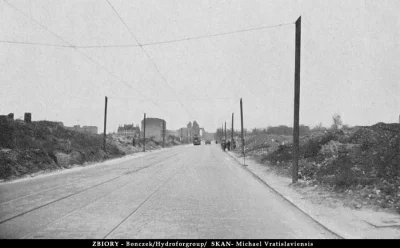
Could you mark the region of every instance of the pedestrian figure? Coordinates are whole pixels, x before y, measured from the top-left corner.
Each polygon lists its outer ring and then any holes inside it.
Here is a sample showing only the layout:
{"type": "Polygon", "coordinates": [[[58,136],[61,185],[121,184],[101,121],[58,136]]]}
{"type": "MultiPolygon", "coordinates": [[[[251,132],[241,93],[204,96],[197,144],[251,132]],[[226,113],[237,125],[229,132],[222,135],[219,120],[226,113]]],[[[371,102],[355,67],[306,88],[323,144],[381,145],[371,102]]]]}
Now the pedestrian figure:
{"type": "Polygon", "coordinates": [[[229,152],[230,148],[230,141],[227,141],[226,146],[229,152]]]}

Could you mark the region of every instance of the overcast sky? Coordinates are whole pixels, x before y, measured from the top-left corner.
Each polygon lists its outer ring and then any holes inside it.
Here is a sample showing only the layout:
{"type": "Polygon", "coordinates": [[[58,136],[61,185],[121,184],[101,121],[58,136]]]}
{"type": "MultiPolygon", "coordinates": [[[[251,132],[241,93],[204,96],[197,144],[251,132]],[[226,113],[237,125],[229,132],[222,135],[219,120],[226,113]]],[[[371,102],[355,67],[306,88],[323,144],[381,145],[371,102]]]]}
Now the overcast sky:
{"type": "Polygon", "coordinates": [[[12,6],[0,0],[0,114],[15,113],[16,118],[23,116],[24,112],[31,112],[33,120],[47,120],[62,121],[66,125],[94,125],[103,130],[104,97],[109,96],[107,131],[115,131],[120,124],[139,124],[143,116],[163,118],[167,123],[167,129],[177,129],[194,120],[208,131],[215,131],[225,120],[230,127],[232,111],[235,113],[235,127],[240,128],[239,98],[243,98],[245,127],[249,129],[271,125],[293,125],[293,116],[295,21],[302,16],[301,92],[300,123],[311,126],[321,123],[326,126],[330,125],[333,113],[339,113],[347,125],[370,125],[380,122],[398,122],[400,111],[400,1],[340,0],[322,1],[278,0],[274,1],[234,0],[142,0],[138,1],[109,0],[129,29],[124,24],[106,0],[7,0],[12,6]],[[224,33],[253,28],[256,30],[174,42],[149,45],[141,47],[135,45],[182,39],[224,33]],[[10,42],[42,43],[47,45],[12,43],[10,42]],[[285,24],[286,25],[261,29],[257,28],[285,24]],[[93,46],[75,49],[69,46],[93,46]]]}

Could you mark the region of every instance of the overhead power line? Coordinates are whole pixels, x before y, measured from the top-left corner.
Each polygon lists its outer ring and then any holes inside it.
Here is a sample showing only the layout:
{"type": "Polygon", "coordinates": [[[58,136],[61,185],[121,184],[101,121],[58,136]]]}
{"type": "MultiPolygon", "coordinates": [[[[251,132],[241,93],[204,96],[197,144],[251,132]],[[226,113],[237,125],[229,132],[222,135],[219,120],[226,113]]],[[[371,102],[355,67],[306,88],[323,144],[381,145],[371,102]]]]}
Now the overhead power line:
{"type": "Polygon", "coordinates": [[[177,94],[172,88],[169,84],[164,76],[161,72],[156,64],[151,58],[146,51],[142,46],[136,37],[132,32],[123,19],[114,7],[110,2],[109,0],[104,0],[108,3],[115,13],[119,18],[131,35],[136,42],[138,44],[139,44],[141,49],[147,57],[153,66],[161,77],[164,82],[170,89],[175,95],[179,101],[181,105],[186,111],[190,118],[192,118],[192,115],[185,106],[182,101],[177,94]]]}
{"type": "Polygon", "coordinates": [[[126,44],[128,45],[88,45],[77,46],[75,47],[85,49],[92,48],[131,48],[140,47],[140,45],[130,44],[126,44]]]}
{"type": "Polygon", "coordinates": [[[266,29],[283,26],[289,25],[293,25],[295,23],[291,22],[293,23],[287,23],[269,26],[265,26],[253,28],[237,30],[235,31],[225,32],[207,35],[198,36],[172,40],[156,42],[151,43],[141,44],[141,46],[148,46],[155,45],[172,43],[185,41],[201,39],[207,38],[220,36],[227,35],[244,32],[248,32],[253,31],[266,29]]]}
{"type": "MultiPolygon", "coordinates": [[[[157,45],[174,43],[201,39],[214,37],[227,35],[239,33],[246,32],[261,30],[290,25],[292,25],[295,23],[284,23],[280,24],[268,26],[264,26],[252,28],[236,30],[234,31],[218,33],[206,35],[197,36],[170,40],[147,43],[119,45],[77,45],[65,46],[48,44],[29,42],[7,41],[0,41],[0,43],[10,43],[30,45],[43,45],[64,47],[88,49],[89,48],[123,48],[140,47],[157,45]]],[[[128,29],[130,33],[132,32],[128,29]]],[[[125,22],[124,23],[126,26],[125,22]]]]}
{"type": "Polygon", "coordinates": [[[70,48],[71,46],[51,44],[45,43],[29,42],[18,41],[4,40],[0,40],[0,43],[16,44],[25,45],[35,45],[40,46],[55,47],[59,47],[70,48]]]}
{"type": "MultiPolygon", "coordinates": [[[[76,47],[83,48],[108,48],[129,47],[140,47],[156,45],[174,43],[186,41],[196,40],[201,39],[234,34],[239,33],[248,32],[267,29],[278,27],[286,26],[296,24],[293,22],[289,23],[285,23],[274,25],[256,27],[254,28],[242,29],[226,32],[217,33],[213,34],[205,35],[190,37],[179,39],[175,39],[164,41],[153,42],[147,43],[142,43],[130,45],[107,45],[95,46],[97,45],[89,46],[78,46],[76,47]]],[[[124,21],[125,27],[126,25],[124,21]]]]}
{"type": "MultiPolygon", "coordinates": [[[[226,35],[229,35],[238,33],[255,31],[290,25],[294,24],[295,22],[251,28],[219,33],[171,40],[148,43],[140,43],[136,37],[116,10],[109,0],[106,0],[115,13],[124,25],[137,44],[119,45],[97,45],[91,46],[89,45],[85,46],[73,45],[46,27],[11,4],[7,0],[2,0],[11,7],[29,19],[42,28],[67,44],[68,45],[62,45],[45,43],[4,40],[0,40],[0,43],[4,43],[24,45],[34,45],[51,47],[72,48],[87,59],[101,68],[118,80],[120,82],[126,85],[155,105],[165,110],[154,100],[146,96],[131,85],[111,72],[106,68],[78,49],[95,48],[119,48],[140,47],[154,67],[161,77],[164,82],[176,96],[178,100],[167,100],[170,101],[179,101],[181,105],[191,117],[190,113],[186,108],[182,101],[168,83],[166,79],[159,69],[158,67],[143,47],[148,46],[166,44],[201,39],[226,35]]],[[[205,100],[209,101],[211,100],[230,99],[232,98],[220,98],[208,99],[190,99],[193,100],[205,100]]],[[[260,100],[253,92],[251,92],[253,96],[257,97],[260,100]]]]}
{"type": "MultiPolygon", "coordinates": [[[[190,98],[190,101],[212,101],[221,100],[225,100],[238,99],[235,97],[227,97],[223,98],[190,98]]],[[[132,100],[143,101],[147,101],[145,100],[134,98],[128,97],[110,96],[107,97],[110,99],[123,99],[132,100]]],[[[178,99],[158,99],[158,102],[174,102],[179,101],[178,99]]]]}
{"type": "Polygon", "coordinates": [[[131,85],[120,78],[111,72],[103,66],[96,61],[91,58],[84,53],[78,50],[78,48],[67,41],[37,21],[33,18],[29,16],[5,0],[2,0],[12,8],[23,15],[42,28],[68,45],[64,47],[68,47],[72,48],[87,59],[101,68],[124,84],[131,88],[145,98],[149,100],[154,104],[164,110],[168,112],[168,111],[161,107],[157,102],[146,96],[131,85]]]}

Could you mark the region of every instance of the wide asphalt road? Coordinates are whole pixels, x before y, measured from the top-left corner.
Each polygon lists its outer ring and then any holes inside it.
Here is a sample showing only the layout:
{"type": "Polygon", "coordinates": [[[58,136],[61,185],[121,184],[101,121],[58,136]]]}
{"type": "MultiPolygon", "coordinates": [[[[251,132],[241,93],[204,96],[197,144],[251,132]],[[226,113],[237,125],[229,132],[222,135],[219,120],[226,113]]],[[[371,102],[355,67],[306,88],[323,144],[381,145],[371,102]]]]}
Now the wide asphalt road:
{"type": "Polygon", "coordinates": [[[207,238],[212,239],[235,238],[336,238],[253,177],[215,144],[207,145],[203,144],[199,146],[187,145],[141,155],[59,172],[26,180],[0,184],[0,238],[75,238],[102,239],[174,238],[207,238]]]}

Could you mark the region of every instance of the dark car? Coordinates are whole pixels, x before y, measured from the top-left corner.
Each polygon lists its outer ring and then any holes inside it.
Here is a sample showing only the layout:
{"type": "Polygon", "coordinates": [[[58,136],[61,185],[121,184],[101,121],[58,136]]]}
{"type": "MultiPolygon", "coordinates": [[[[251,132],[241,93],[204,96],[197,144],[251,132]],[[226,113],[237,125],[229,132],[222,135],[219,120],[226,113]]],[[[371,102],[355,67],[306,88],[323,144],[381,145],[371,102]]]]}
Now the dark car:
{"type": "Polygon", "coordinates": [[[206,140],[205,144],[211,144],[211,141],[210,140],[206,140]]]}

